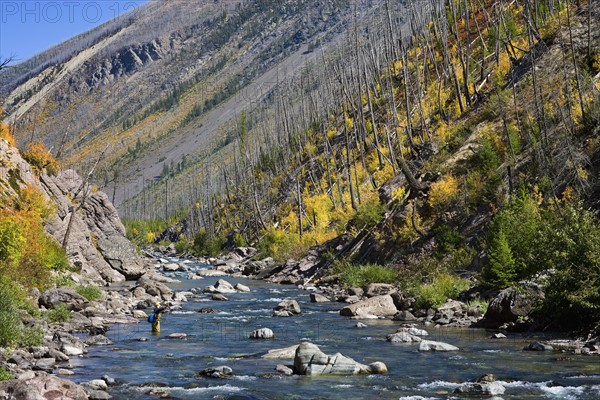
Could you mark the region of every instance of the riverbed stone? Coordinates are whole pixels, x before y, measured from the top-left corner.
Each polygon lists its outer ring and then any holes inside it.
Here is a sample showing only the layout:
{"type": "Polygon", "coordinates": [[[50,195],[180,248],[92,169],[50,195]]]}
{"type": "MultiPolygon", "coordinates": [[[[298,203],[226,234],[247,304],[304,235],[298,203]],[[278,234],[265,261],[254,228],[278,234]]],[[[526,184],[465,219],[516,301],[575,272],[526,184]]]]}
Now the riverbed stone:
{"type": "Polygon", "coordinates": [[[225,296],[223,294],[217,293],[215,293],[211,295],[211,299],[217,301],[228,301],[229,299],[225,296]]]}
{"type": "Polygon", "coordinates": [[[180,265],[176,263],[170,263],[162,265],[163,271],[168,272],[175,272],[179,270],[180,269],[180,265]]]}
{"type": "Polygon", "coordinates": [[[359,363],[354,360],[339,353],[330,356],[322,352],[317,345],[307,342],[303,342],[297,348],[294,360],[294,366],[297,373],[301,375],[321,375],[325,374],[338,375],[370,374],[373,373],[385,373],[387,370],[384,365],[378,364],[373,367],[359,363]]]}
{"type": "Polygon", "coordinates": [[[502,333],[499,332],[494,334],[489,338],[496,339],[505,339],[508,337],[502,333]]]}
{"type": "Polygon", "coordinates": [[[371,316],[382,317],[393,316],[398,312],[390,295],[384,295],[382,296],[375,296],[358,302],[345,307],[340,311],[340,315],[351,317],[366,317],[371,316]]]}
{"type": "Polygon", "coordinates": [[[271,339],[275,337],[275,336],[272,330],[268,328],[261,328],[255,330],[251,332],[249,338],[254,339],[271,339]]]}
{"type": "Polygon", "coordinates": [[[280,317],[288,317],[301,314],[301,310],[300,306],[296,300],[291,299],[287,299],[282,301],[275,307],[273,312],[273,316],[280,317]]]}
{"type": "Polygon", "coordinates": [[[232,368],[231,368],[227,366],[217,366],[215,367],[209,367],[200,372],[199,375],[214,378],[226,378],[232,376],[233,372],[232,368]]]}
{"type": "Polygon", "coordinates": [[[82,383],[82,386],[93,389],[94,390],[101,390],[105,391],[108,390],[108,386],[106,382],[104,380],[100,379],[95,379],[90,381],[82,383]]]}
{"type": "Polygon", "coordinates": [[[442,342],[437,341],[421,340],[419,347],[419,351],[423,352],[430,351],[439,351],[443,352],[452,351],[458,351],[459,349],[458,347],[442,342]]]}
{"type": "Polygon", "coordinates": [[[330,299],[327,297],[321,294],[317,293],[310,293],[309,295],[311,303],[319,303],[330,302],[330,299]]]}
{"type": "Polygon", "coordinates": [[[33,367],[34,370],[39,370],[47,372],[52,372],[57,361],[53,358],[49,357],[47,358],[42,358],[36,361],[34,366],[33,367]]]}

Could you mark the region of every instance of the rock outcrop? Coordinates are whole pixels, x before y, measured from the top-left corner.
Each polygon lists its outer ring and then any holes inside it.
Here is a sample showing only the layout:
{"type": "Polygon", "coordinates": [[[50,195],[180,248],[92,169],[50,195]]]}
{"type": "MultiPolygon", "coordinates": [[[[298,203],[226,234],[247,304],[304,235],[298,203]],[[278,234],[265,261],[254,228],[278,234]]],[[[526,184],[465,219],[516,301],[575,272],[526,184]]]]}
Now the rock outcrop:
{"type": "Polygon", "coordinates": [[[73,382],[48,375],[44,376],[35,376],[30,379],[14,379],[3,382],[0,382],[0,398],[24,400],[55,399],[87,400],[88,396],[83,387],[73,382]]]}

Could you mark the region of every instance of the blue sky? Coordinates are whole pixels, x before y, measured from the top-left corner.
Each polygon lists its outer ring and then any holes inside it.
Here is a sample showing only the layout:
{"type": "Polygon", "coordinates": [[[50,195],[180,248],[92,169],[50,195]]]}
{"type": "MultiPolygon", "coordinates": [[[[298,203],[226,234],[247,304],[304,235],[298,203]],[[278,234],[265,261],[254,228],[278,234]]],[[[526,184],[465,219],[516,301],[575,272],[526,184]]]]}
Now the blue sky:
{"type": "Polygon", "coordinates": [[[0,59],[14,57],[16,62],[21,62],[46,49],[80,33],[87,31],[144,3],[149,0],[0,0],[0,59]]]}

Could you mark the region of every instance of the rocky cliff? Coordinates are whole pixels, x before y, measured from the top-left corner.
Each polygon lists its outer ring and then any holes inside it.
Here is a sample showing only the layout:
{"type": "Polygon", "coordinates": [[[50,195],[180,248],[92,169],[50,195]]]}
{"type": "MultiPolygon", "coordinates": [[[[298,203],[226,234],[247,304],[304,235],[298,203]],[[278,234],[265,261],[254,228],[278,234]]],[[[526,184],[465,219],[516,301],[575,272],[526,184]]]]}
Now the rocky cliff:
{"type": "Polygon", "coordinates": [[[46,222],[45,228],[59,243],[63,243],[73,210],[75,210],[66,249],[70,263],[76,267],[82,276],[99,284],[104,284],[138,278],[142,275],[143,262],[132,243],[126,237],[124,228],[115,209],[105,193],[87,187],[81,191],[83,180],[77,173],[71,170],[63,171],[54,176],[44,172],[38,175],[28,162],[24,160],[18,150],[4,141],[0,141],[0,197],[7,198],[16,197],[22,188],[29,186],[39,189],[55,207],[56,211],[46,222]],[[82,205],[82,198],[86,198],[82,205]]]}

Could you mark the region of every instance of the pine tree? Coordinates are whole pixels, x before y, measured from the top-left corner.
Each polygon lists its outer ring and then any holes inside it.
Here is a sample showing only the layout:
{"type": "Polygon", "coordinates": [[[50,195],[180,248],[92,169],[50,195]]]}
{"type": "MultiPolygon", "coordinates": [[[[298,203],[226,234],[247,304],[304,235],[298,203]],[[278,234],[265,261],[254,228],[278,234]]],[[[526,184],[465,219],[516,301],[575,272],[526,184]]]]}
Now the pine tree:
{"type": "Polygon", "coordinates": [[[488,286],[496,288],[506,288],[515,282],[517,275],[512,251],[504,231],[501,228],[492,238],[488,253],[488,262],[482,272],[482,276],[484,283],[488,286]]]}

